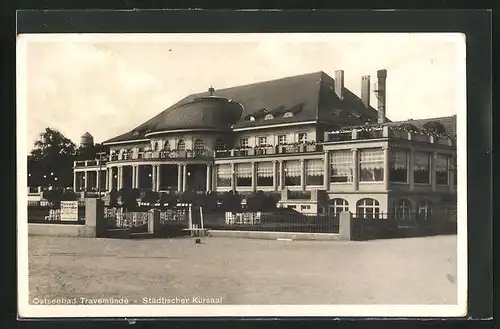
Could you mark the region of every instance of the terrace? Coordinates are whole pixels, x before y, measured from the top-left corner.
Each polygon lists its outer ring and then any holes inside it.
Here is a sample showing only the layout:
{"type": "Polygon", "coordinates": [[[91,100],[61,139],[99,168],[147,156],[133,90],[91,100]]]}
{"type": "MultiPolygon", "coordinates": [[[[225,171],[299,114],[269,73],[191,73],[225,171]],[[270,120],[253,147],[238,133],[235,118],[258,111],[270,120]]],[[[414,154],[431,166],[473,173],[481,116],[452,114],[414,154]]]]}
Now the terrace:
{"type": "Polygon", "coordinates": [[[451,138],[447,136],[433,135],[420,131],[411,131],[407,130],[403,127],[395,126],[388,126],[378,127],[368,126],[366,127],[360,127],[348,129],[342,129],[333,131],[325,132],[324,137],[324,142],[346,142],[354,140],[386,139],[400,139],[440,145],[452,146],[453,142],[451,138]]]}

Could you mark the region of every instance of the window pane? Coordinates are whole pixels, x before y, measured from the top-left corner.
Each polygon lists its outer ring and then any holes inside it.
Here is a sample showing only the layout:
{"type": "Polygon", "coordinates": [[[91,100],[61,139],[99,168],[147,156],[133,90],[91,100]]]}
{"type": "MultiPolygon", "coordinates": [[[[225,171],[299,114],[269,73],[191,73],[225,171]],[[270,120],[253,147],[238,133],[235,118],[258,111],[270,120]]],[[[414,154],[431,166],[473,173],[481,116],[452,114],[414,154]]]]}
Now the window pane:
{"type": "Polygon", "coordinates": [[[360,181],[383,181],[384,156],[384,152],[381,150],[362,150],[360,153],[359,168],[360,166],[360,181]]]}
{"type": "Polygon", "coordinates": [[[317,160],[307,160],[306,163],[306,185],[323,185],[324,164],[323,160],[319,159],[315,159],[317,160]]]}
{"type": "Polygon", "coordinates": [[[217,180],[217,186],[223,187],[227,187],[231,186],[231,178],[232,174],[231,171],[231,167],[228,163],[223,165],[217,165],[216,170],[217,176],[216,174],[217,180]]]}
{"type": "Polygon", "coordinates": [[[351,182],[353,174],[352,157],[352,151],[335,151],[330,153],[330,182],[351,182]]]}
{"type": "Polygon", "coordinates": [[[252,168],[251,164],[247,163],[243,163],[241,164],[237,164],[235,165],[236,177],[236,185],[239,186],[251,186],[252,184],[252,168]]]}
{"type": "Polygon", "coordinates": [[[257,185],[260,186],[272,186],[273,184],[273,166],[272,162],[259,162],[261,163],[257,163],[257,185]]]}
{"type": "Polygon", "coordinates": [[[285,164],[285,186],[296,186],[300,185],[301,170],[300,163],[299,161],[286,161],[285,164]]]}
{"type": "Polygon", "coordinates": [[[389,178],[390,176],[390,181],[395,182],[400,182],[407,183],[407,173],[408,167],[407,160],[407,152],[399,150],[392,151],[390,171],[389,178]]]}
{"type": "Polygon", "coordinates": [[[414,157],[414,182],[422,184],[429,184],[430,180],[430,157],[428,153],[420,152],[415,152],[414,157]]]}
{"type": "Polygon", "coordinates": [[[438,154],[435,159],[436,159],[436,184],[439,185],[448,185],[448,160],[447,156],[440,154],[438,154]]]}

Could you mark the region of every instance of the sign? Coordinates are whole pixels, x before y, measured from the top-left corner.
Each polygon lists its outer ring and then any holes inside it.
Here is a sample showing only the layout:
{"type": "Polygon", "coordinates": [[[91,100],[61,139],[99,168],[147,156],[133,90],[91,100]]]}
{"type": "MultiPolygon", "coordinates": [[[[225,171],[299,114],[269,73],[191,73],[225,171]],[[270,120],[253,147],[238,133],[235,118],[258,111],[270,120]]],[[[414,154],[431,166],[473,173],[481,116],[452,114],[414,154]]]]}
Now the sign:
{"type": "Polygon", "coordinates": [[[61,221],[78,221],[78,201],[61,201],[60,218],[61,221]]]}

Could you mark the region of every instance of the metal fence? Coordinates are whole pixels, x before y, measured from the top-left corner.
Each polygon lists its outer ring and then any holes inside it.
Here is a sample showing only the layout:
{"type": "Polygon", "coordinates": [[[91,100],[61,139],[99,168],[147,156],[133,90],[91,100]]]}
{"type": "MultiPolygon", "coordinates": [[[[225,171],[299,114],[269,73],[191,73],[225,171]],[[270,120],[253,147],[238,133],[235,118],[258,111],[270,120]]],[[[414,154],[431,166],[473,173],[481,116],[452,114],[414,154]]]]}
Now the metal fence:
{"type": "Polygon", "coordinates": [[[278,212],[266,213],[228,213],[211,213],[203,215],[203,224],[205,228],[213,230],[253,231],[278,232],[313,233],[339,233],[339,219],[338,215],[320,215],[313,213],[309,214],[303,213],[282,213],[278,212]]]}
{"type": "Polygon", "coordinates": [[[354,214],[352,224],[352,235],[354,239],[388,238],[395,237],[420,236],[439,234],[451,234],[456,233],[456,220],[442,212],[438,214],[424,213],[394,212],[396,213],[376,213],[370,214],[362,213],[354,214]]]}

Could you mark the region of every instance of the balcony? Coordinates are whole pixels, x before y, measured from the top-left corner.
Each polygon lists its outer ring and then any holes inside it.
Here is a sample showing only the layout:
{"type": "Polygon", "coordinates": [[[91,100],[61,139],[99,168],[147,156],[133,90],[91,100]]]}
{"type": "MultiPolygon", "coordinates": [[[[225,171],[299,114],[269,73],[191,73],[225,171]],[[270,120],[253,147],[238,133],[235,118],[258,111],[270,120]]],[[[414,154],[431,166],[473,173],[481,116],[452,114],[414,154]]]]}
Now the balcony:
{"type": "Polygon", "coordinates": [[[206,159],[214,157],[214,152],[205,148],[200,150],[174,150],[148,151],[135,153],[131,153],[113,154],[109,156],[110,161],[116,161],[139,160],[157,160],[180,159],[206,159]]]}
{"type": "Polygon", "coordinates": [[[219,150],[215,152],[215,157],[218,158],[234,157],[255,156],[268,155],[291,154],[301,153],[322,152],[324,147],[320,144],[312,143],[306,144],[300,143],[296,144],[288,144],[273,146],[260,146],[252,148],[244,148],[224,150],[219,150]]]}
{"type": "Polygon", "coordinates": [[[408,131],[396,126],[384,126],[382,127],[368,127],[347,129],[325,132],[324,138],[325,142],[344,142],[356,140],[360,140],[381,139],[385,138],[390,139],[401,139],[433,144],[437,144],[451,146],[453,145],[452,139],[446,136],[434,136],[416,131],[408,131]]]}
{"type": "Polygon", "coordinates": [[[92,160],[78,161],[74,161],[74,166],[75,168],[82,167],[99,166],[100,161],[101,163],[102,164],[100,165],[105,166],[107,162],[108,161],[103,159],[102,161],[100,160],[92,160]]]}

